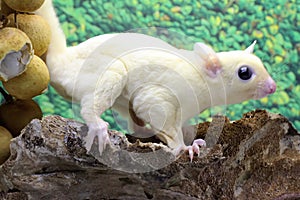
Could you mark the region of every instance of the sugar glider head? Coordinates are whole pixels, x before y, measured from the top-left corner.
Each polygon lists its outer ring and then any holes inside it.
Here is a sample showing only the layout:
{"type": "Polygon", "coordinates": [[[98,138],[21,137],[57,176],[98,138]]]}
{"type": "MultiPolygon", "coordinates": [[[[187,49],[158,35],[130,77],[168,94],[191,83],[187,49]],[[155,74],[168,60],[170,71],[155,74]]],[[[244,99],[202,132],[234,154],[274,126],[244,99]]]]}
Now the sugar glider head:
{"type": "Polygon", "coordinates": [[[194,47],[195,53],[199,55],[202,59],[206,60],[204,68],[205,73],[208,75],[208,81],[214,82],[214,79],[222,82],[223,87],[215,87],[214,90],[225,90],[227,104],[239,103],[245,100],[254,99],[259,99],[264,97],[275,92],[276,88],[276,84],[267,71],[264,66],[262,62],[258,57],[253,54],[254,44],[255,46],[256,41],[245,50],[222,52],[216,53],[209,47],[201,43],[196,43],[194,47]]]}

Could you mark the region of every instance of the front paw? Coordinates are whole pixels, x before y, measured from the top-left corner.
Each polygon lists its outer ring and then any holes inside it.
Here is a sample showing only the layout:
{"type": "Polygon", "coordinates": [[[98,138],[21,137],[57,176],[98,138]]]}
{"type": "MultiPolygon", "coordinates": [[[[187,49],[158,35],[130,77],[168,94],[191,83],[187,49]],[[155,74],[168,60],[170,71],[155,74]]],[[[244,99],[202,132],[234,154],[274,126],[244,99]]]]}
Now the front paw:
{"type": "Polygon", "coordinates": [[[108,133],[108,123],[104,121],[103,121],[96,124],[90,124],[88,125],[89,129],[87,134],[88,135],[83,138],[85,149],[86,147],[87,152],[90,152],[92,146],[96,137],[98,138],[98,149],[101,156],[107,144],[110,144],[110,141],[108,133]]]}

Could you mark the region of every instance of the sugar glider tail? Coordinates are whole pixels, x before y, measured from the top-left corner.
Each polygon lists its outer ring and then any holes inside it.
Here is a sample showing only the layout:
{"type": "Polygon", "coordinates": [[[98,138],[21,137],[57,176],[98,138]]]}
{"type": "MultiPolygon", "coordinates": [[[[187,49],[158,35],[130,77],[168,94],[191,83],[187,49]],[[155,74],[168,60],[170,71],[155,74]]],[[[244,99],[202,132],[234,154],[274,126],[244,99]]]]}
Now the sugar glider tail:
{"type": "Polygon", "coordinates": [[[58,54],[64,53],[67,49],[66,40],[66,38],[61,28],[58,17],[57,16],[52,3],[52,0],[45,0],[45,1],[41,8],[36,11],[35,10],[35,14],[42,16],[49,24],[51,28],[51,41],[47,53],[49,57],[49,55],[58,54]]]}

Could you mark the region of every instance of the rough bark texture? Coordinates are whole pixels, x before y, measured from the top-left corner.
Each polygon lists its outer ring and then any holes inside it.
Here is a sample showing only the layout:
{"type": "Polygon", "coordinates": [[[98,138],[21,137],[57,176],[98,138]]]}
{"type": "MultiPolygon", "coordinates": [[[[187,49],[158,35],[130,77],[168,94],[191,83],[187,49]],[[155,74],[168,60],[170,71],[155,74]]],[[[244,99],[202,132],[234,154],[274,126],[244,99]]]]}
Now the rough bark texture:
{"type": "Polygon", "coordinates": [[[209,147],[202,149],[200,157],[195,157],[191,163],[186,153],[176,160],[170,150],[162,144],[144,143],[137,141],[131,144],[123,134],[112,131],[110,133],[113,148],[108,148],[101,158],[97,152],[97,143],[92,147],[91,155],[87,155],[81,139],[87,130],[86,125],[56,116],[46,117],[42,120],[34,120],[23,130],[21,135],[13,140],[11,146],[11,156],[0,168],[0,198],[5,199],[135,199],[276,199],[300,199],[300,135],[283,116],[260,111],[247,112],[240,121],[231,122],[223,117],[215,117],[212,123],[203,123],[196,126],[197,132],[197,138],[205,138],[209,147]]]}

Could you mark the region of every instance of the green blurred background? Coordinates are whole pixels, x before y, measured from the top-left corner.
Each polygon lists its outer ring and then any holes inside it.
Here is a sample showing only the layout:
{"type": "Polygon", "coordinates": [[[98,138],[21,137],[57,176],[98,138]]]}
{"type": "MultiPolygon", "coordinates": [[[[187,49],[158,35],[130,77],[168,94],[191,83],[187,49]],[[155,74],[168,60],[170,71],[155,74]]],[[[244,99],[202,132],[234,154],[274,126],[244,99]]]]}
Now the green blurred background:
{"type": "MultiPolygon", "coordinates": [[[[228,106],[225,113],[232,121],[241,118],[243,113],[257,108],[266,109],[272,112],[282,114],[292,121],[295,127],[300,131],[300,69],[299,62],[300,40],[300,0],[292,0],[288,1],[282,0],[273,1],[267,0],[256,1],[252,0],[226,0],[222,1],[216,0],[204,1],[186,0],[70,0],[53,0],[56,9],[63,29],[67,37],[68,45],[75,45],[87,39],[97,35],[115,32],[125,32],[129,30],[138,28],[155,27],[165,28],[187,38],[192,42],[204,42],[212,46],[215,51],[222,51],[244,49],[255,40],[259,42],[255,49],[255,54],[260,57],[276,82],[278,86],[276,93],[260,100],[246,102],[236,105],[228,106]]],[[[79,119],[78,113],[79,107],[66,101],[56,93],[54,89],[50,87],[47,93],[34,98],[40,105],[44,114],[49,115],[57,114],[69,118],[79,119]]],[[[102,117],[110,123],[111,127],[118,130],[126,128],[124,122],[117,123],[114,119],[115,114],[108,110],[102,117]]],[[[207,110],[198,117],[192,118],[191,123],[210,120],[212,110],[207,110]]]]}

